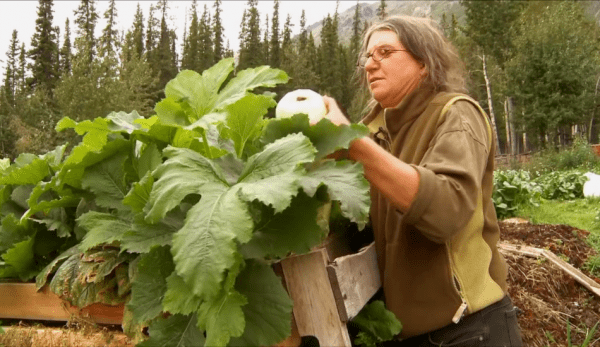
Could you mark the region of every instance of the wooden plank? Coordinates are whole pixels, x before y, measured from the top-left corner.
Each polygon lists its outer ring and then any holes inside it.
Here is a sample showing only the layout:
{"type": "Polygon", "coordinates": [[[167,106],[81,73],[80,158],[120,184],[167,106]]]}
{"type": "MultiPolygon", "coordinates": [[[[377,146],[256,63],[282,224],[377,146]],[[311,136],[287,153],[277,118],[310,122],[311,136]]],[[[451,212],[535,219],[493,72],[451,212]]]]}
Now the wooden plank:
{"type": "Polygon", "coordinates": [[[560,258],[551,251],[534,247],[513,245],[506,243],[499,243],[498,245],[501,250],[522,254],[535,258],[540,257],[544,257],[553,263],[573,278],[579,283],[596,295],[600,297],[600,285],[587,276],[582,272],[560,258]]]}
{"type": "Polygon", "coordinates": [[[0,283],[0,317],[10,319],[46,320],[53,321],[69,321],[73,315],[88,319],[100,324],[121,324],[123,316],[124,305],[114,306],[99,304],[93,304],[81,309],[73,306],[62,300],[45,286],[41,291],[37,291],[34,283],[0,283]]]}
{"type": "Polygon", "coordinates": [[[334,260],[331,264],[327,266],[328,271],[342,320],[346,322],[354,318],[365,305],[381,287],[382,283],[380,278],[375,247],[374,242],[362,249],[357,253],[341,257],[334,260]]]}
{"type": "Polygon", "coordinates": [[[300,336],[313,336],[317,338],[321,346],[352,346],[345,323],[341,321],[326,269],[327,261],[327,252],[323,248],[307,254],[289,257],[281,261],[287,289],[294,303],[293,313],[298,330],[300,336]]]}

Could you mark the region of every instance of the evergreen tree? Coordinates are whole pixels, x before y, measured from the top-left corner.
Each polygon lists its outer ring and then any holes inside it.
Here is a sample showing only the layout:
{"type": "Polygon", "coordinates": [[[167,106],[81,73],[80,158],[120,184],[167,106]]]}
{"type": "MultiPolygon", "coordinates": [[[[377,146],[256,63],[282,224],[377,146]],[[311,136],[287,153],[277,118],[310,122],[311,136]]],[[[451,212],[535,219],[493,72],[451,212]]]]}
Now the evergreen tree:
{"type": "Polygon", "coordinates": [[[352,36],[350,40],[350,55],[353,59],[357,59],[359,52],[361,48],[362,35],[361,26],[360,11],[360,7],[358,1],[357,2],[353,19],[352,32],[352,36]]]}
{"type": "Polygon", "coordinates": [[[60,51],[60,67],[59,71],[61,76],[66,74],[70,74],[72,69],[71,63],[72,57],[72,52],[70,34],[71,36],[70,29],[70,23],[68,17],[65,22],[65,28],[64,41],[62,47],[60,51]]]}
{"type": "Polygon", "coordinates": [[[596,86],[600,62],[597,54],[600,31],[593,20],[588,19],[580,3],[574,2],[555,2],[543,4],[533,2],[527,4],[527,8],[518,21],[519,34],[513,42],[516,51],[506,65],[509,81],[510,93],[516,97],[518,112],[533,141],[545,145],[547,139],[554,145],[566,145],[571,134],[572,125],[589,125],[591,115],[595,106],[594,93],[596,86]]]}
{"type": "Polygon", "coordinates": [[[300,30],[298,42],[299,42],[299,52],[305,52],[305,51],[307,47],[308,39],[308,35],[306,27],[306,21],[305,10],[303,9],[301,14],[300,25],[300,30]]]}
{"type": "Polygon", "coordinates": [[[281,63],[281,59],[279,31],[279,1],[275,0],[274,5],[272,21],[271,30],[271,38],[269,50],[270,54],[270,58],[269,63],[271,67],[278,68],[281,63]]]}
{"type": "Polygon", "coordinates": [[[321,86],[320,87],[321,91],[330,95],[339,100],[340,93],[340,77],[338,65],[338,48],[337,19],[337,13],[333,18],[328,14],[324,22],[321,34],[321,44],[319,48],[319,61],[320,63],[319,70],[321,86]]]}
{"type": "Polygon", "coordinates": [[[76,55],[85,55],[86,57],[85,62],[91,65],[96,55],[96,47],[95,28],[99,17],[96,11],[95,4],[95,0],[81,0],[80,6],[75,12],[76,17],[75,22],[77,26],[77,37],[75,40],[75,47],[77,51],[76,55]]]}
{"type": "Polygon", "coordinates": [[[116,59],[117,54],[116,50],[118,33],[116,26],[117,11],[115,5],[115,0],[110,0],[109,7],[104,13],[104,17],[107,23],[105,29],[104,27],[100,41],[99,54],[103,59],[110,60],[109,63],[114,65],[112,66],[116,66],[116,59]]]}
{"type": "Polygon", "coordinates": [[[376,13],[380,20],[384,20],[387,16],[387,12],[386,11],[387,5],[385,1],[386,0],[381,0],[378,8],[376,13]]]}
{"type": "Polygon", "coordinates": [[[144,20],[140,5],[138,3],[136,12],[134,18],[132,34],[132,39],[134,51],[137,53],[138,57],[142,57],[144,53],[144,20]]]}
{"type": "Polygon", "coordinates": [[[211,17],[206,4],[199,24],[200,25],[199,36],[199,64],[198,69],[200,72],[205,70],[212,66],[214,62],[213,42],[212,38],[211,21],[211,17]]]}
{"type": "Polygon", "coordinates": [[[197,13],[197,4],[196,0],[194,0],[192,4],[191,11],[191,20],[189,30],[185,39],[184,40],[184,45],[182,55],[181,68],[183,69],[194,70],[198,72],[202,72],[197,70],[199,66],[199,45],[200,41],[199,34],[199,21],[197,13]]]}
{"type": "Polygon", "coordinates": [[[292,72],[292,67],[294,64],[296,59],[294,49],[292,44],[291,33],[293,24],[291,22],[291,17],[288,13],[282,34],[281,55],[281,66],[285,71],[292,72]]]}
{"type": "Polygon", "coordinates": [[[157,9],[154,5],[150,5],[149,12],[148,20],[146,29],[145,42],[145,49],[146,59],[152,66],[155,65],[156,54],[157,50],[156,49],[160,33],[159,28],[160,23],[158,19],[155,15],[157,9]]]}
{"type": "Polygon", "coordinates": [[[6,108],[3,113],[8,114],[8,107],[11,111],[15,106],[15,95],[17,91],[18,55],[19,45],[18,34],[17,30],[13,30],[12,36],[6,56],[7,58],[6,62],[5,75],[3,90],[4,94],[3,101],[5,104],[6,108]]]}
{"type": "Polygon", "coordinates": [[[245,16],[246,22],[242,32],[245,36],[240,41],[244,43],[243,48],[240,49],[239,65],[237,69],[242,70],[251,67],[256,67],[264,64],[264,61],[261,48],[260,27],[260,17],[257,6],[258,4],[258,0],[248,0],[248,8],[245,16]]]}
{"type": "Polygon", "coordinates": [[[263,44],[263,54],[265,61],[270,62],[270,50],[269,29],[269,19],[268,15],[266,15],[265,22],[265,28],[262,46],[263,44]]]}
{"type": "Polygon", "coordinates": [[[221,20],[221,0],[215,0],[214,7],[215,8],[212,27],[214,48],[213,47],[213,52],[214,56],[213,63],[215,64],[221,60],[224,56],[225,50],[223,45],[224,41],[224,31],[221,20]]]}
{"type": "Polygon", "coordinates": [[[26,52],[25,45],[26,44],[22,43],[19,52],[19,63],[15,81],[16,87],[16,93],[15,98],[16,96],[17,101],[25,95],[26,91],[26,79],[25,75],[27,62],[26,61],[26,52]]]}
{"type": "Polygon", "coordinates": [[[52,24],[53,18],[53,0],[39,0],[36,23],[36,29],[31,42],[31,48],[28,53],[28,56],[31,60],[30,70],[32,75],[28,82],[29,86],[34,90],[38,88],[44,88],[49,91],[53,89],[58,79],[57,52],[58,52],[56,32],[52,24]]]}
{"type": "Polygon", "coordinates": [[[158,76],[158,86],[161,91],[160,98],[164,97],[164,88],[167,83],[176,76],[178,71],[174,54],[174,33],[168,28],[166,20],[167,16],[166,14],[168,9],[167,0],[160,0],[159,4],[162,14],[160,26],[160,34],[156,51],[156,55],[154,60],[150,62],[153,70],[158,76]]]}

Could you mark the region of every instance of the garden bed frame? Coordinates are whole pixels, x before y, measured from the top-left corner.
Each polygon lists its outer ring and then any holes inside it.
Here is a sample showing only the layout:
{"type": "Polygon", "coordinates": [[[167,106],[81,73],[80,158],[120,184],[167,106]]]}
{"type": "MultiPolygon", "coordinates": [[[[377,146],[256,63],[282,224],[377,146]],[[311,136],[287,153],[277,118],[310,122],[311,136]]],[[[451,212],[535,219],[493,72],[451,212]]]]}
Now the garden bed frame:
{"type": "MultiPolygon", "coordinates": [[[[322,346],[341,346],[350,347],[351,343],[346,324],[350,320],[356,315],[381,287],[374,242],[353,254],[349,254],[349,248],[346,243],[334,239],[327,242],[321,247],[307,254],[290,256],[275,265],[276,272],[281,275],[288,292],[294,303],[291,336],[276,346],[300,346],[302,337],[314,335],[322,346]]],[[[122,324],[124,305],[114,306],[94,304],[81,309],[70,305],[49,290],[47,286],[37,291],[34,283],[0,283],[0,318],[13,319],[53,321],[68,321],[74,317],[80,317],[98,324],[122,324]]]]}

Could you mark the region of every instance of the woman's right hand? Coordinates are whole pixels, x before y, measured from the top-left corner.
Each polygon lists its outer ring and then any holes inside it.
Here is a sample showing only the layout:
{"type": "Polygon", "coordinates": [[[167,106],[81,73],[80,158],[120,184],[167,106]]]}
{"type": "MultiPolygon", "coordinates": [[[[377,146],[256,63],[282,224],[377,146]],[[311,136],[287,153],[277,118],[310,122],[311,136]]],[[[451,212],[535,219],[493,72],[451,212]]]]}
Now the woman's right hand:
{"type": "Polygon", "coordinates": [[[328,112],[325,117],[338,126],[344,124],[349,126],[350,122],[341,110],[337,103],[335,99],[331,97],[324,95],[323,99],[328,112]]]}

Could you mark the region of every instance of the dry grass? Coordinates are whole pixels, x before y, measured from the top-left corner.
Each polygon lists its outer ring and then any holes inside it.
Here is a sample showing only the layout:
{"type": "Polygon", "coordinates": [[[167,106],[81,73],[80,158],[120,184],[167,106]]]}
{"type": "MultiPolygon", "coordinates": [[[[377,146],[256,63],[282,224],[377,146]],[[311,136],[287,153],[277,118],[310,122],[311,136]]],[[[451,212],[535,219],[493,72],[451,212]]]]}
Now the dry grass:
{"type": "Polygon", "coordinates": [[[134,345],[126,335],[120,332],[82,322],[72,322],[61,328],[50,328],[37,325],[29,326],[22,323],[18,325],[5,328],[5,333],[0,335],[0,346],[5,347],[133,347],[134,345]]]}

